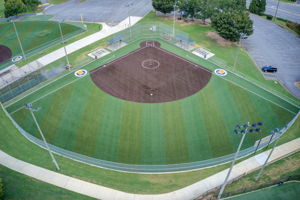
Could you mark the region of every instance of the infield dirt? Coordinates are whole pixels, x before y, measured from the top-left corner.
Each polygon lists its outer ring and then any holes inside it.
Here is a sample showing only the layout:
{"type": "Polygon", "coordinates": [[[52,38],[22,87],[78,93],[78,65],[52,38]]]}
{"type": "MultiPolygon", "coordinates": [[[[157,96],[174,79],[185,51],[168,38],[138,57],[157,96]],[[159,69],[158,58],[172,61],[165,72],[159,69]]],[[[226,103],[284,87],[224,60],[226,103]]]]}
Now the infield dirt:
{"type": "Polygon", "coordinates": [[[206,86],[211,77],[211,71],[191,62],[161,48],[159,43],[155,41],[146,41],[141,43],[141,48],[126,55],[112,62],[97,68],[90,73],[93,81],[100,89],[113,96],[129,101],[145,103],[154,103],[167,102],[181,99],[190,96],[194,94],[206,86]]]}

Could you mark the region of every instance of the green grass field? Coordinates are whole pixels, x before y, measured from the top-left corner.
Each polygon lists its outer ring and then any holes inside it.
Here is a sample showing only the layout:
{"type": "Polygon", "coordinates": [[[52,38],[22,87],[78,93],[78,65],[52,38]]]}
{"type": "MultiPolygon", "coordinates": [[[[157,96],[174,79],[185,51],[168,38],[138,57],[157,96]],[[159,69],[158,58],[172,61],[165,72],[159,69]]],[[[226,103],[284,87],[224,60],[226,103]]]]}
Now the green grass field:
{"type": "Polygon", "coordinates": [[[75,199],[80,200],[89,200],[93,199],[61,188],[45,183],[11,170],[5,167],[0,166],[0,177],[4,184],[5,194],[4,199],[15,200],[19,199],[42,200],[40,199],[51,200],[58,199],[71,200],[75,199]]]}
{"type": "MultiPolygon", "coordinates": [[[[33,54],[41,51],[44,49],[60,42],[61,38],[59,28],[57,23],[52,21],[37,21],[34,20],[30,21],[25,21],[15,22],[17,29],[23,48],[27,57],[33,54]]],[[[13,24],[9,22],[10,23],[0,23],[0,44],[8,47],[11,49],[13,56],[22,55],[21,49],[17,39],[17,36],[14,30],[13,24]]],[[[84,30],[77,26],[65,23],[60,24],[65,38],[69,38],[84,31],[84,30]]],[[[5,67],[3,63],[1,67],[5,67]]]]}
{"type": "Polygon", "coordinates": [[[255,199],[274,200],[283,200],[283,199],[287,200],[291,200],[298,199],[300,194],[300,189],[299,191],[300,183],[300,182],[289,182],[291,183],[286,183],[281,186],[276,186],[264,189],[258,191],[252,192],[242,195],[230,198],[227,199],[234,200],[251,200],[255,199]]]}
{"type": "MultiPolygon", "coordinates": [[[[181,100],[167,103],[153,104],[144,104],[129,102],[115,98],[101,91],[94,85],[89,76],[77,80],[72,74],[27,97],[8,108],[10,112],[15,111],[26,103],[34,101],[34,106],[40,106],[44,108],[36,114],[41,127],[50,143],[69,150],[97,158],[117,162],[136,164],[167,164],[191,162],[213,158],[233,153],[237,146],[240,136],[233,135],[232,131],[236,124],[250,122],[264,121],[266,125],[262,134],[249,134],[246,139],[243,148],[252,146],[254,142],[276,127],[282,127],[293,118],[298,109],[288,104],[284,101],[274,96],[267,98],[270,102],[255,94],[269,95],[243,80],[230,74],[224,80],[214,75],[207,86],[196,94],[181,100]],[[57,87],[63,85],[68,81],[76,81],[45,97],[43,96],[57,87]]],[[[28,111],[23,108],[14,113],[13,116],[22,127],[35,136],[39,136],[28,111]]],[[[139,41],[119,50],[120,55],[124,54],[138,48],[139,41]]],[[[160,41],[163,47],[182,56],[181,49],[160,41]]],[[[103,61],[99,60],[88,66],[89,69],[96,68],[103,61]]],[[[206,67],[212,67],[198,58],[198,62],[206,67]]]]}

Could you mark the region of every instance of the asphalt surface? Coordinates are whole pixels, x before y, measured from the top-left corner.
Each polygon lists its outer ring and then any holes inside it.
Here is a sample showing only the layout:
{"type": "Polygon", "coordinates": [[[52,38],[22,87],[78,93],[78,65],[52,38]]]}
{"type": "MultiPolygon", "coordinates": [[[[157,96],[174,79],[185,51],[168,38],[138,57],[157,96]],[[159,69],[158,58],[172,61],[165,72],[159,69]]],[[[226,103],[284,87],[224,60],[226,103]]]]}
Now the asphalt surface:
{"type": "MultiPolygon", "coordinates": [[[[292,21],[298,23],[300,23],[300,4],[292,3],[294,4],[290,3],[279,2],[277,17],[278,17],[292,21]]],[[[275,14],[278,2],[277,0],[267,0],[266,10],[265,12],[266,14],[270,14],[274,16],[275,14]]],[[[249,7],[251,0],[247,0],[247,4],[249,7]]]]}
{"type": "Polygon", "coordinates": [[[272,65],[277,67],[278,71],[276,74],[276,78],[296,97],[300,98],[300,90],[293,84],[297,81],[300,81],[300,38],[294,34],[267,20],[255,15],[251,15],[251,19],[253,20],[254,24],[254,33],[249,37],[245,40],[242,40],[241,43],[243,46],[249,53],[259,67],[266,65],[272,65]]]}
{"type": "Polygon", "coordinates": [[[54,15],[56,19],[63,20],[73,20],[78,21],[81,19],[80,15],[82,15],[84,21],[99,22],[104,22],[110,24],[117,24],[129,16],[127,15],[142,17],[146,14],[153,9],[151,0],[87,0],[81,3],[79,0],[70,0],[64,3],[56,5],[52,5],[45,10],[45,14],[54,15]],[[125,6],[131,3],[133,3],[130,7],[125,6]]]}

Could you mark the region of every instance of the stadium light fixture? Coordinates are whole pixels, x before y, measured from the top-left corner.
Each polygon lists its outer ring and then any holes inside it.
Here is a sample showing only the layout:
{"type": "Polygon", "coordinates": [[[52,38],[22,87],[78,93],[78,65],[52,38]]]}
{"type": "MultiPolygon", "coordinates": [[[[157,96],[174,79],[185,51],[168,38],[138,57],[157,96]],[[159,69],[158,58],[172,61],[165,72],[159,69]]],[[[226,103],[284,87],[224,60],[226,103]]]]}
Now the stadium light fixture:
{"type": "Polygon", "coordinates": [[[58,21],[58,24],[61,37],[61,41],[65,52],[66,62],[67,60],[67,67],[69,71],[71,67],[69,60],[68,55],[66,48],[65,43],[65,42],[62,29],[61,27],[61,23],[62,22],[58,21]]]}
{"type": "Polygon", "coordinates": [[[33,108],[32,104],[25,104],[25,108],[29,110],[37,127],[40,134],[50,155],[53,162],[54,163],[57,170],[60,170],[59,166],[49,147],[47,142],[41,129],[38,123],[34,114],[34,112],[36,112],[42,109],[41,107],[35,108],[37,109],[33,108]]]}
{"type": "Polygon", "coordinates": [[[246,123],[248,124],[240,125],[236,125],[234,131],[233,129],[233,134],[239,135],[237,134],[242,134],[242,138],[241,139],[237,150],[232,161],[231,166],[227,174],[223,184],[221,188],[217,198],[220,199],[223,193],[229,178],[236,160],[237,158],[242,145],[245,137],[248,132],[252,133],[261,132],[261,128],[260,127],[265,123],[261,122],[250,124],[250,122],[246,123]]]}
{"type": "Polygon", "coordinates": [[[128,8],[127,12],[129,20],[129,24],[130,34],[130,41],[132,39],[132,35],[131,24],[131,18],[129,12],[130,7],[131,7],[135,4],[133,3],[132,2],[127,4],[124,6],[128,8]]]}
{"type": "MultiPolygon", "coordinates": [[[[279,140],[279,137],[277,137],[275,142],[267,158],[264,163],[264,164],[261,169],[257,175],[255,179],[257,181],[259,179],[263,172],[274,150],[279,140]]],[[[277,128],[272,131],[271,132],[273,133],[270,140],[268,144],[268,146],[271,141],[274,135],[277,135],[275,134],[280,133],[280,130],[277,128]]]]}
{"type": "Polygon", "coordinates": [[[174,6],[173,4],[174,9],[173,13],[174,11],[173,15],[174,13],[173,18],[173,31],[172,34],[173,32],[173,37],[175,37],[175,17],[176,19],[175,12],[177,11],[175,11],[178,1],[175,1],[174,6]]]}

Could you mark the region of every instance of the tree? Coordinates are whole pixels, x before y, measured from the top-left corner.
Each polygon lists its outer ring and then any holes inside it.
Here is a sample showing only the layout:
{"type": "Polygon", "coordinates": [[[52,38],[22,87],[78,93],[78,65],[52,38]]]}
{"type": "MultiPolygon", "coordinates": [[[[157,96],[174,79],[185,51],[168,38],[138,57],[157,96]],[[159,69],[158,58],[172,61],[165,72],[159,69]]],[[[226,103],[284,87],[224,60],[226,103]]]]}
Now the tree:
{"type": "Polygon", "coordinates": [[[249,13],[245,11],[234,10],[232,9],[224,12],[219,12],[213,15],[212,18],[212,24],[220,35],[224,38],[231,41],[235,42],[239,41],[241,37],[246,37],[252,34],[253,32],[253,23],[251,19],[249,17],[249,13]]]}
{"type": "Polygon", "coordinates": [[[196,15],[196,18],[201,19],[205,24],[205,20],[209,18],[213,15],[213,13],[215,10],[216,5],[214,1],[210,0],[198,0],[198,7],[197,9],[198,11],[196,15]]]}
{"type": "Polygon", "coordinates": [[[38,0],[22,0],[25,5],[27,9],[27,11],[35,11],[37,8],[39,4],[40,6],[41,2],[38,0]]]}
{"type": "Polygon", "coordinates": [[[6,0],[5,5],[4,4],[5,8],[4,14],[5,12],[5,17],[15,16],[16,15],[22,13],[26,11],[26,7],[22,1],[23,0],[6,0]]]}
{"type": "Polygon", "coordinates": [[[252,13],[260,15],[265,11],[266,4],[266,0],[252,0],[249,7],[249,11],[252,13]]]}
{"type": "Polygon", "coordinates": [[[173,11],[174,7],[173,7],[175,3],[175,0],[152,0],[152,5],[154,8],[156,10],[165,14],[170,12],[173,11]]]}
{"type": "Polygon", "coordinates": [[[199,5],[199,0],[179,0],[178,2],[178,6],[180,10],[183,14],[183,17],[187,18],[188,17],[192,18],[193,19],[196,15],[198,11],[199,5]]]}
{"type": "Polygon", "coordinates": [[[260,7],[259,8],[260,14],[264,13],[266,8],[266,0],[260,0],[260,7]]]}

